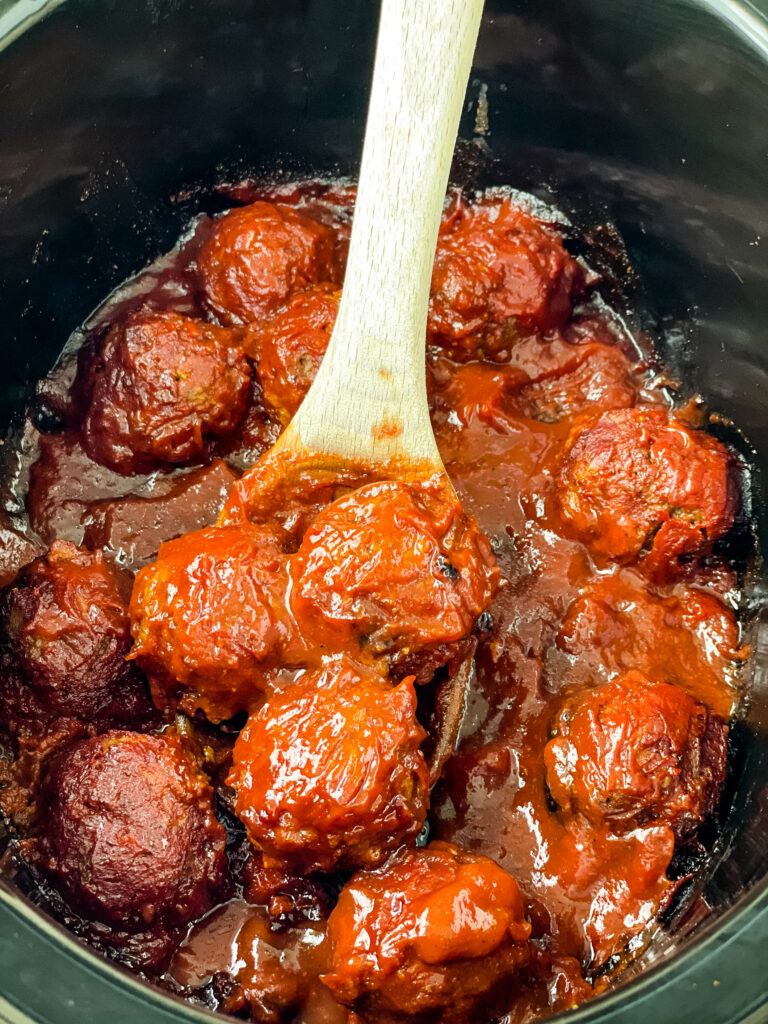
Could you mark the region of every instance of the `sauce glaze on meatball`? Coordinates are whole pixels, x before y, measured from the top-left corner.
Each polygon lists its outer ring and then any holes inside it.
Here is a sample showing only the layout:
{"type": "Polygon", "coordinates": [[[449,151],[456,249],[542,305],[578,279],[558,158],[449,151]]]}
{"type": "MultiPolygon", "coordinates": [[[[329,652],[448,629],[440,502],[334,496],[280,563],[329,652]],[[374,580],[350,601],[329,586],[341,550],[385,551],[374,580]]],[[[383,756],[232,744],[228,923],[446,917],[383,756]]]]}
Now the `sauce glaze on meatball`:
{"type": "Polygon", "coordinates": [[[587,692],[562,708],[556,724],[556,735],[544,749],[548,785],[554,801],[566,810],[579,811],[598,823],[608,818],[615,829],[620,824],[628,828],[665,821],[681,836],[692,832],[713,809],[725,775],[727,726],[676,686],[651,680],[634,670],[616,680],[587,692]]]}
{"type": "Polygon", "coordinates": [[[285,425],[295,413],[313,381],[327,348],[336,318],[341,292],[334,284],[321,284],[297,293],[269,320],[248,330],[244,343],[248,352],[257,360],[257,373],[266,400],[277,413],[285,425]]]}
{"type": "Polygon", "coordinates": [[[175,926],[198,917],[212,906],[224,882],[226,834],[213,812],[213,791],[186,753],[178,739],[170,735],[146,735],[115,731],[77,743],[55,757],[43,787],[38,860],[41,868],[65,894],[76,911],[123,930],[141,931],[158,921],[175,926]]]}
{"type": "Polygon", "coordinates": [[[265,664],[287,649],[292,630],[283,604],[287,583],[286,560],[276,534],[264,528],[245,525],[197,530],[162,545],[156,562],[137,573],[130,609],[134,646],[131,655],[149,676],[155,701],[161,707],[178,697],[179,706],[190,714],[200,707],[212,721],[220,721],[259,705],[264,686],[265,664]]]}
{"type": "Polygon", "coordinates": [[[455,494],[435,494],[397,482],[368,484],[330,504],[311,524],[291,565],[293,612],[302,631],[319,643],[337,647],[357,643],[375,655],[396,648],[398,655],[457,640],[469,633],[499,585],[499,572],[487,538],[481,534],[472,518],[464,514],[455,494]]]}
{"type": "Polygon", "coordinates": [[[290,207],[260,201],[231,211],[219,218],[199,255],[198,264],[206,304],[222,323],[228,326],[248,324],[274,312],[281,303],[296,291],[319,282],[336,280],[333,232],[325,226],[290,207]]]}
{"type": "Polygon", "coordinates": [[[698,549],[704,542],[719,538],[732,526],[737,502],[732,458],[726,448],[711,435],[691,429],[660,410],[614,409],[573,427],[566,444],[558,482],[558,494],[564,520],[598,553],[616,559],[632,559],[649,545],[651,563],[661,568],[672,567],[680,554],[698,549]]]}
{"type": "Polygon", "coordinates": [[[90,402],[83,425],[83,443],[92,459],[120,473],[129,474],[151,471],[161,465],[187,462],[202,456],[205,437],[227,435],[237,427],[246,412],[250,391],[250,365],[231,332],[185,316],[168,312],[134,314],[111,328],[90,374],[90,402]]]}
{"type": "Polygon", "coordinates": [[[462,208],[457,217],[446,222],[439,236],[432,277],[428,327],[430,339],[460,357],[497,353],[510,348],[521,332],[535,330],[544,332],[563,325],[571,312],[571,294],[580,275],[579,267],[564,248],[556,229],[506,199],[462,208]]]}
{"type": "Polygon", "coordinates": [[[131,645],[127,602],[130,592],[130,580],[105,560],[100,551],[90,553],[67,542],[57,542],[42,556],[23,569],[16,582],[0,596],[0,617],[4,646],[0,700],[9,723],[18,716],[69,717],[97,723],[113,722],[130,723],[151,711],[145,683],[125,660],[131,645]]]}
{"type": "Polygon", "coordinates": [[[330,970],[321,978],[338,999],[365,1017],[374,1012],[377,1020],[401,1020],[413,1015],[418,1021],[475,1021],[483,1018],[477,1007],[489,1001],[495,989],[528,963],[530,925],[524,920],[522,899],[516,881],[492,860],[468,853],[449,843],[433,842],[427,848],[407,850],[377,870],[359,873],[347,883],[329,920],[328,931],[332,949],[330,970]]]}
{"type": "Polygon", "coordinates": [[[394,687],[383,677],[363,670],[346,658],[336,659],[323,670],[309,673],[282,693],[272,696],[248,722],[236,741],[228,783],[236,790],[235,811],[244,823],[251,841],[263,851],[265,866],[297,866],[305,872],[374,865],[420,832],[426,815],[429,782],[427,766],[419,747],[426,734],[416,720],[416,697],[411,678],[394,687]]]}

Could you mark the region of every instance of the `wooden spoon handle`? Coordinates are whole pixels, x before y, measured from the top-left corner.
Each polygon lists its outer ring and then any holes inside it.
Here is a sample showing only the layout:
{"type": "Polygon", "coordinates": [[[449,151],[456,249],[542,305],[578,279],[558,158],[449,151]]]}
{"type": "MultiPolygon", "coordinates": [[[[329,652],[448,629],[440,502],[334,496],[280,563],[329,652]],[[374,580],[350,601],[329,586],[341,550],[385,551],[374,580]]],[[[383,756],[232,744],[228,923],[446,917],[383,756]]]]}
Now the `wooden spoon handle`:
{"type": "Polygon", "coordinates": [[[342,299],[332,339],[317,378],[284,438],[288,447],[332,452],[345,458],[380,461],[396,456],[440,464],[429,419],[425,378],[425,335],[431,273],[439,225],[455,141],[482,12],[483,0],[383,0],[359,185],[342,299]]]}

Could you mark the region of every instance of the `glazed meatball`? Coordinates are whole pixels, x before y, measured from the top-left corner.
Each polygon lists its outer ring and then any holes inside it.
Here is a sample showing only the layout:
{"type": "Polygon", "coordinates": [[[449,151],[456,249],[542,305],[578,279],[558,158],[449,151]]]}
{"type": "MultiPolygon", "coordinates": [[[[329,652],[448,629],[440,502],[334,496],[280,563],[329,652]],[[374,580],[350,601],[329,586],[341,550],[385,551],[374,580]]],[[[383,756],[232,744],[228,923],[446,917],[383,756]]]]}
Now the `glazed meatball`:
{"type": "Polygon", "coordinates": [[[487,539],[464,513],[455,495],[444,488],[438,493],[393,481],[369,484],[331,503],[311,524],[291,565],[293,613],[305,635],[332,648],[357,643],[374,655],[397,648],[398,655],[456,640],[469,633],[499,585],[499,571],[487,539]]]}
{"type": "Polygon", "coordinates": [[[560,422],[567,417],[587,412],[599,407],[621,408],[633,405],[637,396],[631,363],[618,347],[594,343],[585,343],[576,347],[574,360],[564,360],[562,372],[544,376],[525,385],[510,396],[509,410],[514,414],[548,423],[560,422]]]}
{"type": "Polygon", "coordinates": [[[729,719],[743,689],[738,673],[749,652],[749,648],[742,644],[739,625],[732,610],[715,597],[699,589],[678,586],[673,594],[663,596],[650,592],[644,580],[628,569],[600,576],[590,582],[570,605],[556,640],[557,648],[566,653],[565,686],[591,687],[632,669],[676,685],[721,718],[729,719]]]}
{"type": "Polygon", "coordinates": [[[329,920],[328,932],[332,948],[330,970],[321,978],[339,1001],[354,1008],[365,1020],[370,1014],[383,1021],[414,1019],[425,1022],[474,1021],[483,1018],[478,1006],[492,1004],[494,991],[527,963],[530,927],[524,919],[521,895],[515,880],[491,860],[462,851],[451,843],[435,842],[426,848],[409,850],[377,870],[359,873],[346,885],[329,920]]]}
{"type": "Polygon", "coordinates": [[[224,325],[234,326],[248,324],[272,313],[293,293],[318,282],[335,280],[334,237],[327,227],[289,207],[260,201],[231,211],[219,219],[199,255],[198,263],[206,303],[224,325]]]}
{"type": "Polygon", "coordinates": [[[125,931],[140,931],[158,922],[175,926],[203,915],[213,904],[224,882],[226,834],[214,815],[212,789],[185,752],[178,739],[170,735],[146,735],[115,731],[77,743],[55,757],[43,787],[41,829],[38,845],[39,865],[61,890],[76,911],[125,931]]]}
{"type": "Polygon", "coordinates": [[[286,424],[295,413],[313,381],[327,348],[335,321],[341,293],[334,284],[322,284],[298,293],[271,318],[262,325],[250,328],[245,343],[250,354],[258,361],[257,372],[266,400],[286,424]]]}
{"type": "Polygon", "coordinates": [[[521,332],[533,330],[544,332],[563,325],[571,312],[571,295],[579,274],[578,266],[565,250],[556,229],[514,205],[509,199],[469,207],[440,234],[432,276],[428,328],[430,339],[459,357],[496,353],[509,347],[521,332]]]}
{"type": "Polygon", "coordinates": [[[66,542],[55,542],[47,554],[31,563],[0,597],[0,620],[4,645],[0,703],[4,705],[6,722],[11,723],[17,716],[70,717],[89,722],[132,722],[151,709],[144,681],[125,659],[131,646],[127,602],[130,591],[130,580],[105,561],[101,552],[90,553],[66,542]]]}
{"type": "Polygon", "coordinates": [[[244,417],[250,394],[250,364],[231,332],[175,313],[138,313],[112,327],[105,339],[99,358],[91,368],[89,381],[90,401],[83,424],[83,443],[91,458],[122,474],[148,472],[164,464],[182,463],[201,457],[206,437],[230,435],[244,417]]]}
{"type": "Polygon", "coordinates": [[[523,417],[548,422],[555,422],[597,407],[621,408],[634,404],[636,393],[632,377],[632,365],[618,347],[595,342],[586,342],[576,345],[559,339],[545,340],[532,335],[515,344],[506,363],[496,363],[472,361],[458,366],[446,357],[433,358],[429,363],[432,410],[438,414],[438,420],[454,424],[457,418],[466,426],[477,419],[505,433],[515,418],[523,417]]]}
{"type": "Polygon", "coordinates": [[[598,553],[616,559],[633,559],[648,545],[651,568],[673,567],[680,554],[696,550],[705,542],[721,537],[732,524],[737,506],[731,455],[713,436],[689,428],[659,410],[621,409],[608,411],[589,421],[575,426],[568,437],[558,480],[558,496],[564,520],[598,553]]]}
{"type": "Polygon", "coordinates": [[[178,697],[180,707],[191,714],[199,707],[213,721],[221,721],[259,704],[264,687],[265,667],[285,650],[291,633],[283,599],[287,585],[286,560],[275,532],[248,525],[206,528],[162,544],[156,562],[137,573],[130,607],[131,625],[135,644],[130,656],[148,673],[155,701],[161,708],[178,697]]]}
{"type": "Polygon", "coordinates": [[[236,790],[235,811],[245,825],[250,839],[263,852],[265,865],[294,866],[306,872],[375,865],[400,845],[419,834],[424,822],[428,803],[428,770],[419,745],[426,735],[416,720],[416,697],[411,678],[394,687],[384,678],[357,668],[352,662],[341,658],[321,671],[311,672],[285,692],[274,696],[250,719],[236,742],[228,783],[236,790]]]}
{"type": "Polygon", "coordinates": [[[691,833],[714,807],[725,775],[727,726],[676,686],[652,680],[633,670],[613,682],[591,690],[563,707],[556,724],[556,736],[547,744],[544,754],[549,791],[556,803],[568,811],[579,811],[595,822],[609,819],[613,827],[631,828],[649,823],[667,822],[679,836],[691,833]]]}

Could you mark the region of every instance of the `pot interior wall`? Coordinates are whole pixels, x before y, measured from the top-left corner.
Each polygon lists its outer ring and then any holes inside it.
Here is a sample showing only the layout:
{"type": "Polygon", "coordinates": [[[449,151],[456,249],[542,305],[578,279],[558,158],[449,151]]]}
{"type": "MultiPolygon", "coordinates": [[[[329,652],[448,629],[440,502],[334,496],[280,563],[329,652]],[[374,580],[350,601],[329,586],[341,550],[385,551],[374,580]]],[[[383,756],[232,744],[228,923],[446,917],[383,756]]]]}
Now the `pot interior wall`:
{"type": "MultiPolygon", "coordinates": [[[[344,4],[308,0],[178,0],[170,4],[78,1],[57,5],[7,47],[0,60],[0,283],[3,318],[0,420],[7,424],[19,413],[36,380],[51,367],[68,335],[112,287],[173,244],[193,212],[225,208],[214,186],[255,174],[356,173],[374,41],[377,4],[360,0],[344,4]]],[[[750,518],[768,544],[763,470],[768,464],[768,376],[764,117],[768,102],[768,60],[705,8],[694,4],[588,0],[489,0],[455,166],[455,180],[472,185],[508,183],[554,202],[594,236],[661,345],[662,355],[684,382],[683,393],[702,392],[711,408],[738,423],[744,435],[724,424],[723,432],[755,466],[750,518]],[[489,132],[475,132],[477,103],[488,101],[489,132]],[[605,223],[614,223],[627,249],[618,248],[605,223]]],[[[744,720],[735,731],[737,759],[733,806],[720,846],[723,859],[706,886],[716,916],[763,879],[768,825],[768,712],[759,616],[764,579],[754,564],[748,573],[754,614],[748,628],[758,648],[753,696],[744,720]]],[[[693,935],[682,908],[667,927],[693,935]]]]}

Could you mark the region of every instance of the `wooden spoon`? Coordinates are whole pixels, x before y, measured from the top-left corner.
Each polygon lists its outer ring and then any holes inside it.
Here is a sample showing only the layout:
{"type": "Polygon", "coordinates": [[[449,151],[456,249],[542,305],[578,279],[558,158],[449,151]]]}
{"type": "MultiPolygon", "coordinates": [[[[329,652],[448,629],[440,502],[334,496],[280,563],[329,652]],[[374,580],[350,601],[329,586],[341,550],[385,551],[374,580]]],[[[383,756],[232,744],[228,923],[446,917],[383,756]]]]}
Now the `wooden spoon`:
{"type": "MultiPolygon", "coordinates": [[[[451,487],[431,427],[426,388],[425,355],[427,316],[432,266],[456,136],[483,7],[483,0],[383,0],[360,175],[342,298],[331,340],[316,377],[299,410],[276,444],[235,486],[219,523],[269,512],[307,481],[329,485],[352,482],[361,476],[438,478],[441,485],[451,487]]],[[[430,727],[434,743],[429,762],[432,786],[457,745],[474,663],[471,655],[453,670],[439,689],[430,727]]]]}
{"type": "Polygon", "coordinates": [[[425,377],[425,337],[432,265],[455,142],[482,11],[482,0],[383,0],[359,184],[343,291],[331,342],[311,389],[279,443],[280,447],[332,453],[356,462],[385,463],[394,457],[406,463],[428,462],[442,468],[429,417],[425,377]]]}
{"type": "Polygon", "coordinates": [[[294,483],[312,473],[343,479],[364,466],[380,477],[446,476],[430,422],[425,380],[425,340],[431,272],[452,157],[484,0],[383,0],[360,175],[343,291],[332,337],[317,376],[297,413],[276,444],[239,483],[220,521],[225,522],[246,505],[254,508],[292,490],[294,483]]]}

